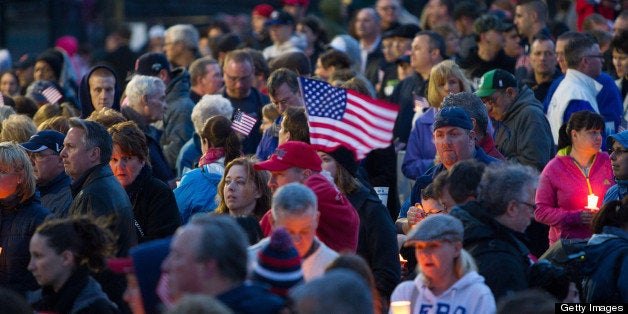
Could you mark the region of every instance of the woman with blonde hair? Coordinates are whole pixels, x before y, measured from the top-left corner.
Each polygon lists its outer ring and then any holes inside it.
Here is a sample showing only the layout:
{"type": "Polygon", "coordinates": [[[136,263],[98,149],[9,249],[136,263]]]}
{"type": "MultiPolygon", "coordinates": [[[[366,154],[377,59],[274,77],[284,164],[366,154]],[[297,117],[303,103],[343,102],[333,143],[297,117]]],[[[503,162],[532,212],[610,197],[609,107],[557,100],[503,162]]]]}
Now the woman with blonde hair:
{"type": "Polygon", "coordinates": [[[9,116],[6,120],[2,121],[2,126],[0,134],[0,142],[13,141],[19,143],[27,142],[31,137],[37,133],[37,127],[29,117],[23,115],[15,114],[9,116]]]}
{"type": "Polygon", "coordinates": [[[454,62],[450,60],[445,60],[433,67],[430,73],[427,91],[427,99],[420,99],[422,98],[414,94],[415,100],[423,104],[422,106],[415,106],[415,119],[414,126],[409,137],[405,155],[402,166],[402,171],[405,176],[411,179],[416,179],[426,171],[434,162],[436,151],[432,136],[432,125],[434,121],[434,114],[441,108],[441,104],[444,98],[450,94],[455,94],[461,92],[471,92],[471,85],[464,75],[460,67],[454,62]]]}
{"type": "Polygon", "coordinates": [[[0,145],[0,218],[0,241],[2,245],[0,269],[0,285],[22,294],[27,291],[37,289],[38,285],[34,278],[27,269],[29,261],[29,242],[36,229],[47,217],[51,215],[49,211],[43,208],[35,192],[36,188],[35,177],[32,163],[25,151],[17,144],[3,141],[0,145]]]}
{"type": "Polygon", "coordinates": [[[438,214],[427,217],[417,224],[408,235],[405,245],[414,247],[419,273],[413,281],[405,281],[397,286],[391,296],[391,306],[397,301],[409,301],[413,313],[419,313],[423,309],[427,307],[438,309],[445,307],[453,312],[482,313],[494,313],[496,309],[494,297],[490,289],[484,282],[484,278],[477,273],[477,268],[473,259],[469,253],[462,248],[464,230],[462,222],[454,217],[447,214],[438,214]]]}

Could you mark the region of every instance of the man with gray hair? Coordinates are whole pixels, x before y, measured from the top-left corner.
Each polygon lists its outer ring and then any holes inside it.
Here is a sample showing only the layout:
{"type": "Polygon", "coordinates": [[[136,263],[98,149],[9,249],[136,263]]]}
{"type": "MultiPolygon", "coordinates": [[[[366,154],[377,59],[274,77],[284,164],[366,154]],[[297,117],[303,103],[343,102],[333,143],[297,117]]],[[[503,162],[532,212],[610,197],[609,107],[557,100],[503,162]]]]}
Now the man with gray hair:
{"type": "Polygon", "coordinates": [[[227,215],[214,215],[200,214],[192,217],[189,223],[179,228],[174,236],[170,246],[170,252],[162,264],[161,269],[168,277],[168,286],[170,294],[176,301],[189,294],[203,294],[215,297],[236,313],[276,313],[284,306],[284,301],[264,288],[256,285],[244,283],[247,275],[247,241],[245,232],[233,218],[227,215]]]}
{"type": "MultiPolygon", "coordinates": [[[[338,254],[323,243],[316,236],[320,213],[317,208],[317,197],[311,189],[299,183],[289,183],[279,188],[273,196],[270,220],[273,229],[283,227],[291,236],[293,244],[302,260],[302,268],[304,280],[308,281],[322,275],[329,264],[337,258],[338,254]]],[[[252,266],[257,260],[258,252],[265,247],[270,241],[269,236],[249,248],[249,269],[252,270],[252,266]]]]}
{"type": "Polygon", "coordinates": [[[378,71],[384,59],[384,56],[382,51],[381,18],[373,8],[365,8],[358,11],[355,17],[355,31],[359,42],[361,57],[361,67],[360,72],[374,85],[378,84],[378,71]]]}
{"type": "Polygon", "coordinates": [[[221,115],[230,120],[234,112],[230,101],[221,95],[204,95],[194,108],[192,112],[191,118],[194,125],[195,132],[192,138],[184,144],[177,158],[176,167],[178,177],[181,177],[182,174],[194,168],[199,159],[202,155],[201,142],[199,134],[202,133],[203,128],[207,120],[214,116],[221,115]]]}
{"type": "Polygon", "coordinates": [[[130,248],[138,243],[132,224],[133,217],[132,206],[125,191],[114,176],[109,164],[113,148],[113,142],[107,130],[97,122],[73,118],[69,120],[70,128],[63,142],[63,147],[60,154],[66,173],[72,178],[73,182],[71,186],[73,199],[68,210],[68,216],[90,215],[94,217],[112,217],[113,230],[117,240],[117,256],[127,256],[130,248]]]}
{"type": "Polygon", "coordinates": [[[477,201],[470,201],[463,205],[454,207],[450,212],[451,215],[461,220],[465,228],[463,246],[475,259],[480,274],[485,277],[487,285],[491,288],[496,300],[512,292],[528,288],[528,283],[526,279],[526,272],[534,259],[527,247],[527,242],[523,234],[534,216],[535,202],[535,193],[538,183],[538,173],[531,167],[518,164],[513,164],[486,168],[479,185],[477,201]]]}
{"type": "Polygon", "coordinates": [[[334,269],[326,273],[321,277],[294,288],[290,295],[295,304],[295,308],[298,313],[305,314],[332,313],[359,313],[370,314],[374,313],[373,301],[373,296],[368,288],[368,284],[356,272],[346,269],[334,269]]]}
{"type": "MultiPolygon", "coordinates": [[[[109,164],[113,148],[113,140],[103,125],[96,122],[73,118],[69,120],[70,128],[63,142],[63,148],[60,153],[65,171],[72,179],[71,189],[73,198],[67,213],[68,217],[74,217],[88,215],[92,217],[102,219],[108,224],[107,228],[112,231],[116,241],[116,257],[128,257],[129,249],[137,244],[137,237],[133,223],[133,212],[132,205],[126,192],[113,174],[109,164]]],[[[124,309],[127,305],[122,298],[126,285],[124,276],[116,275],[107,270],[94,275],[112,301],[124,309]]]]}
{"type": "Polygon", "coordinates": [[[178,24],[168,28],[165,32],[164,51],[169,61],[173,66],[178,67],[188,68],[192,62],[200,56],[198,49],[199,35],[198,31],[191,24],[178,24]]]}
{"type": "Polygon", "coordinates": [[[130,121],[134,121],[145,134],[149,151],[149,155],[154,176],[174,188],[176,179],[169,166],[160,144],[160,133],[151,123],[162,120],[167,106],[165,100],[165,87],[163,82],[158,77],[137,75],[127,84],[126,93],[128,104],[121,109],[122,114],[130,121]]]}
{"type": "Polygon", "coordinates": [[[138,58],[136,64],[136,75],[142,75],[158,77],[166,85],[165,94],[165,101],[168,105],[168,110],[164,113],[163,118],[154,125],[164,132],[159,142],[162,146],[163,152],[171,171],[175,169],[177,157],[182,146],[186,142],[191,138],[194,131],[190,117],[194,104],[190,98],[190,76],[186,69],[182,67],[176,68],[171,70],[170,64],[165,55],[158,53],[146,53],[138,58]]]}

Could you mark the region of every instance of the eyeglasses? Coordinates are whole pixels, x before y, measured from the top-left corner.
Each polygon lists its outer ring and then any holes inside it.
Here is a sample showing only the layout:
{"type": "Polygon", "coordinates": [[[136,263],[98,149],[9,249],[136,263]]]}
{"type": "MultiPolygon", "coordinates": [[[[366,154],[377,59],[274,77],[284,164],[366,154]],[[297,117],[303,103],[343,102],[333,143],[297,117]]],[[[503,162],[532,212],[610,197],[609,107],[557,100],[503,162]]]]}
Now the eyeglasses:
{"type": "Polygon", "coordinates": [[[613,154],[617,157],[621,156],[622,154],[628,152],[628,149],[616,148],[615,149],[611,148],[607,150],[609,151],[608,152],[609,156],[613,154]]]}
{"type": "Polygon", "coordinates": [[[502,92],[499,90],[495,92],[490,96],[482,98],[481,99],[484,104],[488,106],[495,107],[497,103],[497,102],[502,95],[502,92]]]}
{"type": "Polygon", "coordinates": [[[42,153],[29,153],[28,155],[32,160],[39,161],[43,160],[50,156],[59,156],[58,154],[54,153],[50,153],[46,154],[42,153]]]}
{"type": "Polygon", "coordinates": [[[225,76],[227,81],[235,83],[249,80],[252,77],[253,73],[252,71],[250,74],[244,76],[238,77],[233,77],[225,73],[224,76],[225,76]]]}
{"type": "Polygon", "coordinates": [[[536,210],[537,206],[536,204],[526,202],[522,201],[515,201],[517,202],[524,205],[528,206],[534,210],[536,210]]]}

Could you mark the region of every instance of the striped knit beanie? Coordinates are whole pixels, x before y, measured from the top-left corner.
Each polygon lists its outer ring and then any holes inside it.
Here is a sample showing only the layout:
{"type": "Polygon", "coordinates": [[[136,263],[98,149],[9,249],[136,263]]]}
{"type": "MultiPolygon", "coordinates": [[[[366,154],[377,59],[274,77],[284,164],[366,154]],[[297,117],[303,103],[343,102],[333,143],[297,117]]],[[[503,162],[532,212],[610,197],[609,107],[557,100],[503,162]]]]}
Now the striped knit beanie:
{"type": "Polygon", "coordinates": [[[292,244],[290,236],[284,228],[274,229],[271,235],[269,244],[259,251],[257,261],[254,265],[253,270],[252,281],[269,287],[271,293],[284,297],[286,297],[290,288],[301,282],[303,278],[301,267],[301,259],[296,250],[292,244]]]}

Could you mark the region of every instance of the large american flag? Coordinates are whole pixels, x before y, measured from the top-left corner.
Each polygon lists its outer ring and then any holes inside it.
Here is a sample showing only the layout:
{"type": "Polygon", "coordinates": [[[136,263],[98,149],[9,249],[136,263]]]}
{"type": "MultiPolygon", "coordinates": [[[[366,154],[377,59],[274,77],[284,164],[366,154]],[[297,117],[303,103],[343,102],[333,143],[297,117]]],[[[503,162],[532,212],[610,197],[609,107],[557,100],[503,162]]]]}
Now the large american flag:
{"type": "Polygon", "coordinates": [[[362,159],[372,150],[378,148],[386,148],[391,144],[393,127],[399,110],[396,105],[370,98],[354,91],[341,88],[336,88],[325,82],[300,77],[301,90],[304,98],[308,116],[311,143],[317,150],[330,151],[341,145],[353,150],[358,160],[362,159]]]}
{"type": "Polygon", "coordinates": [[[231,128],[235,131],[245,136],[248,136],[254,127],[258,119],[238,109],[232,121],[231,128]]]}

